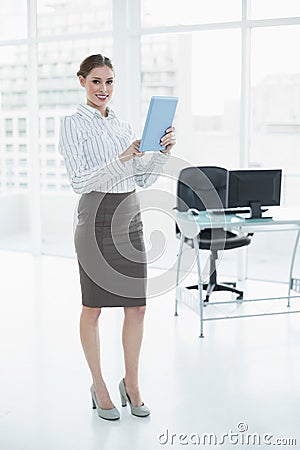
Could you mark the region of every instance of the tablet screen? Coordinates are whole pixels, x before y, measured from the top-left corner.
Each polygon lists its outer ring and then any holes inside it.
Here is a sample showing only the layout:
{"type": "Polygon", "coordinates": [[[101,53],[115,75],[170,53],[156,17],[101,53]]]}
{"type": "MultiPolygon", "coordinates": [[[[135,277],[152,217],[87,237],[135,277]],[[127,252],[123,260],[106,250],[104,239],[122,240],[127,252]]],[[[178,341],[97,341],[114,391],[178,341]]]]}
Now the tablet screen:
{"type": "Polygon", "coordinates": [[[167,129],[172,126],[178,100],[178,97],[152,96],[148,110],[139,150],[140,152],[165,150],[167,148],[160,145],[160,140],[165,134],[167,129]]]}

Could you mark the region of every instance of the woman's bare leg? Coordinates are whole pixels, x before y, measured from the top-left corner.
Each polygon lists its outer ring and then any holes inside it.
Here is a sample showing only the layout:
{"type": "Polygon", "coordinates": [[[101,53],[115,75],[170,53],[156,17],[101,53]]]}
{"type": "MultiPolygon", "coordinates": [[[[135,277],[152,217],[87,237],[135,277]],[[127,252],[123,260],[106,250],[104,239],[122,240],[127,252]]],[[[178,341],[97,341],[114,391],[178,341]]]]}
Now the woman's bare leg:
{"type": "Polygon", "coordinates": [[[82,345],[87,362],[91,372],[96,396],[99,406],[104,409],[110,409],[114,407],[114,405],[111,400],[109,394],[102,376],[100,361],[100,347],[98,323],[98,319],[101,312],[101,308],[91,308],[83,306],[80,319],[80,336],[82,345]]]}
{"type": "Polygon", "coordinates": [[[124,319],[122,336],[122,340],[124,352],[125,371],[125,375],[124,379],[126,390],[131,400],[133,406],[140,406],[142,402],[141,396],[139,391],[138,374],[139,358],[143,335],[143,325],[146,306],[138,306],[136,307],[124,307],[124,319]]]}

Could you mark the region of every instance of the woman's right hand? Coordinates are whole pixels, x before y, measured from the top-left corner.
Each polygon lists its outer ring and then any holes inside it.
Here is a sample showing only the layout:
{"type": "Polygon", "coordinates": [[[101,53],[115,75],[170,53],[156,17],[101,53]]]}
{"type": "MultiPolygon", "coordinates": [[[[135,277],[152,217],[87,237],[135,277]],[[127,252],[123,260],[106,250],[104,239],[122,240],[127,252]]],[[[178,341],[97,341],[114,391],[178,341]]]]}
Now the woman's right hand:
{"type": "Polygon", "coordinates": [[[139,148],[140,146],[141,140],[135,140],[135,141],[131,143],[131,144],[124,152],[119,155],[119,159],[124,163],[129,160],[135,157],[142,157],[144,154],[144,152],[139,152],[139,148]]]}

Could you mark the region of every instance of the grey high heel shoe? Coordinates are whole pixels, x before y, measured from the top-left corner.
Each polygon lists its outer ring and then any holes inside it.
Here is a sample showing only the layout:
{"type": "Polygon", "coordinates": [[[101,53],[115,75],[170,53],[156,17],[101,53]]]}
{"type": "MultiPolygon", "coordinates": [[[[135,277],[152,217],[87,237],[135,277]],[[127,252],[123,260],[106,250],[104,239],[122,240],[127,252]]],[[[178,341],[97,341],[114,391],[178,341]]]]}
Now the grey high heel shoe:
{"type": "Polygon", "coordinates": [[[93,383],[90,389],[92,399],[92,403],[93,409],[97,409],[98,416],[104,419],[109,420],[116,420],[120,418],[120,414],[117,408],[116,407],[109,409],[104,409],[99,406],[96,398],[93,383]]]}
{"type": "Polygon", "coordinates": [[[149,415],[150,414],[150,410],[149,409],[143,402],[141,406],[133,406],[129,397],[126,391],[124,380],[125,379],[122,379],[119,384],[119,389],[121,398],[122,406],[123,407],[127,405],[127,400],[128,400],[132,414],[139,417],[145,417],[149,415]]]}

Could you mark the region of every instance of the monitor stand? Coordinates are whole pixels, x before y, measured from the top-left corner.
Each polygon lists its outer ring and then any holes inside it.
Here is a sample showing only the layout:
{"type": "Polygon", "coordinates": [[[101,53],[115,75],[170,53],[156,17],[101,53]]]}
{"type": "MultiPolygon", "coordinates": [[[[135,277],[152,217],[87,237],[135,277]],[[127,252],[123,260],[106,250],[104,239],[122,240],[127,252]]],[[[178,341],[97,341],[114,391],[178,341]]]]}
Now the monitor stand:
{"type": "Polygon", "coordinates": [[[250,202],[250,217],[246,218],[249,219],[272,219],[272,217],[270,216],[266,217],[265,215],[263,218],[262,213],[268,210],[265,208],[262,209],[261,206],[261,202],[257,201],[253,202],[250,202]]]}

